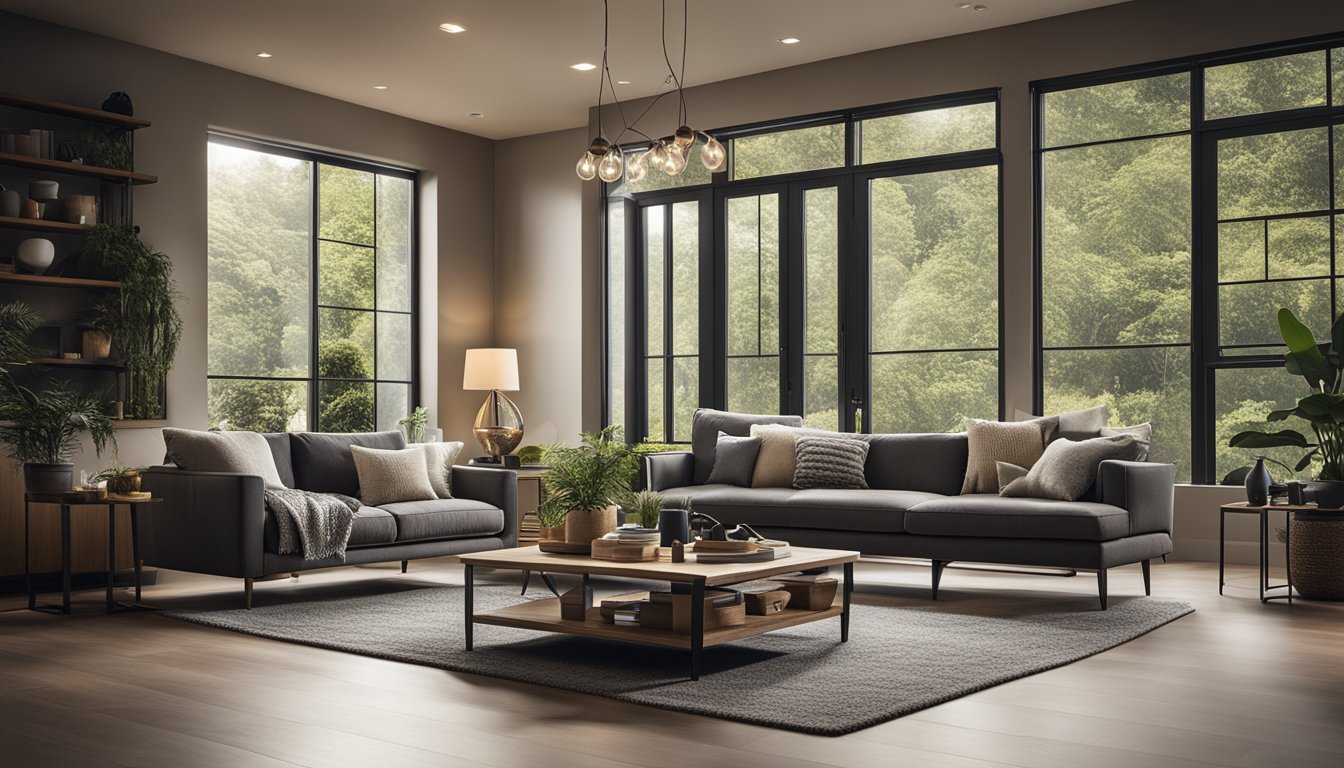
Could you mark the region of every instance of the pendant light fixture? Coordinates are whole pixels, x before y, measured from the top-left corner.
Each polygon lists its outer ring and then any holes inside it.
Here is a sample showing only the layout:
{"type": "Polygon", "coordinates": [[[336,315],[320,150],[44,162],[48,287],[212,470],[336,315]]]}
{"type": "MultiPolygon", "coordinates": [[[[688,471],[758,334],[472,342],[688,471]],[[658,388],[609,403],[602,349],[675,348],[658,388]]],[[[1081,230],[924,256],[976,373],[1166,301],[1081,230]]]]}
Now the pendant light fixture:
{"type": "MultiPolygon", "coordinates": [[[[684,92],[684,79],[689,25],[688,0],[683,0],[683,41],[680,73],[674,68],[667,50],[666,27],[666,0],[662,0],[661,42],[668,71],[667,82],[673,83],[678,99],[678,127],[670,136],[654,139],[626,121],[608,68],[608,50],[609,14],[608,1],[604,0],[604,25],[602,65],[599,73],[598,120],[598,136],[594,138],[576,165],[576,173],[582,180],[590,180],[596,177],[608,183],[618,181],[623,175],[632,183],[642,180],[652,168],[671,176],[678,176],[687,169],[691,151],[700,140],[700,161],[711,172],[722,171],[726,166],[726,149],[713,136],[690,127],[684,92]],[[603,130],[602,103],[604,92],[609,87],[623,127],[615,142],[608,141],[603,130]],[[638,134],[650,143],[649,149],[628,159],[617,144],[628,131],[638,134]]],[[[673,91],[666,91],[656,97],[636,120],[636,124],[662,97],[673,91]]]]}

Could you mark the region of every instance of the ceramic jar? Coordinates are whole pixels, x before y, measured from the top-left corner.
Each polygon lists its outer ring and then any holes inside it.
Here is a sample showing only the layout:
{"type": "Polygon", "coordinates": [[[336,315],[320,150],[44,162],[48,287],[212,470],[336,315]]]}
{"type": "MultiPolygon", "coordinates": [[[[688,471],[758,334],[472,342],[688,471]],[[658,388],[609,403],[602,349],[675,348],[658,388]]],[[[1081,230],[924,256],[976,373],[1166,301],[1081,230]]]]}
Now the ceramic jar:
{"type": "Polygon", "coordinates": [[[44,238],[29,238],[19,244],[17,255],[17,262],[37,274],[42,274],[53,263],[55,254],[54,243],[44,238]]]}

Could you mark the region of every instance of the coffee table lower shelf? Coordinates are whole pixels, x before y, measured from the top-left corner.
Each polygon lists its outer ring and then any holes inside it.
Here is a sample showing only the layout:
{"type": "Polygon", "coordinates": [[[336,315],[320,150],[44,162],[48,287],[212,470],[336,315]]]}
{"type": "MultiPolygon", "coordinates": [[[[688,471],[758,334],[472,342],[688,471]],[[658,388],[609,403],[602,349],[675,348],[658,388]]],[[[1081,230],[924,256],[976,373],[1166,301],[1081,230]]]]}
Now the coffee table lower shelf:
{"type": "MultiPolygon", "coordinates": [[[[609,623],[601,617],[599,608],[588,608],[586,621],[560,619],[560,601],[556,599],[532,601],[473,615],[473,623],[486,624],[647,644],[688,650],[692,649],[692,637],[686,634],[609,623]]],[[[775,630],[840,616],[844,609],[838,598],[830,608],[822,610],[787,609],[771,616],[747,615],[745,624],[704,630],[703,648],[731,642],[775,630]]]]}

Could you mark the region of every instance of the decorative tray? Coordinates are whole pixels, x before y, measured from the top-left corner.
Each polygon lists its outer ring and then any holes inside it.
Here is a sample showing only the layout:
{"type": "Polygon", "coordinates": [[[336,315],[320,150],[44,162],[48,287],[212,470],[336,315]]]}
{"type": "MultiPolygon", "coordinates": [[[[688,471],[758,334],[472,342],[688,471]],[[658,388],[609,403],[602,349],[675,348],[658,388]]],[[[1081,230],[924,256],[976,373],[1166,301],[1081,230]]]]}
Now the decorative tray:
{"type": "Polygon", "coordinates": [[[121,494],[116,494],[108,493],[106,498],[110,500],[129,501],[143,501],[148,500],[152,497],[152,493],[147,491],[138,491],[121,494]]]}
{"type": "Polygon", "coordinates": [[[545,553],[573,555],[589,555],[591,550],[591,545],[588,543],[571,543],[552,541],[540,541],[538,545],[540,551],[545,553]]]}

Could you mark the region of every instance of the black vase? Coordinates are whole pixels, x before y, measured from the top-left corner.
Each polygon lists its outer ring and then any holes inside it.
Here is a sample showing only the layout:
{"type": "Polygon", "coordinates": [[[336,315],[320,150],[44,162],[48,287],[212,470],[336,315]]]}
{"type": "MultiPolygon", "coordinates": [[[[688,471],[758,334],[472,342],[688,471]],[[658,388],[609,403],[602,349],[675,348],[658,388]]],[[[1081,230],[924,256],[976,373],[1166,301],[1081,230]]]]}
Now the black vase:
{"type": "Polygon", "coordinates": [[[1270,487],[1273,481],[1271,475],[1264,465],[1264,458],[1257,458],[1256,464],[1246,476],[1245,485],[1249,505],[1258,507],[1268,505],[1270,497],[1270,487]]]}
{"type": "Polygon", "coordinates": [[[130,96],[124,92],[114,92],[102,103],[102,111],[129,116],[133,116],[133,106],[130,96]]]}
{"type": "Polygon", "coordinates": [[[665,509],[660,511],[659,518],[660,546],[670,547],[674,540],[679,541],[684,544],[690,544],[689,522],[688,511],[684,509],[665,509]]]}

